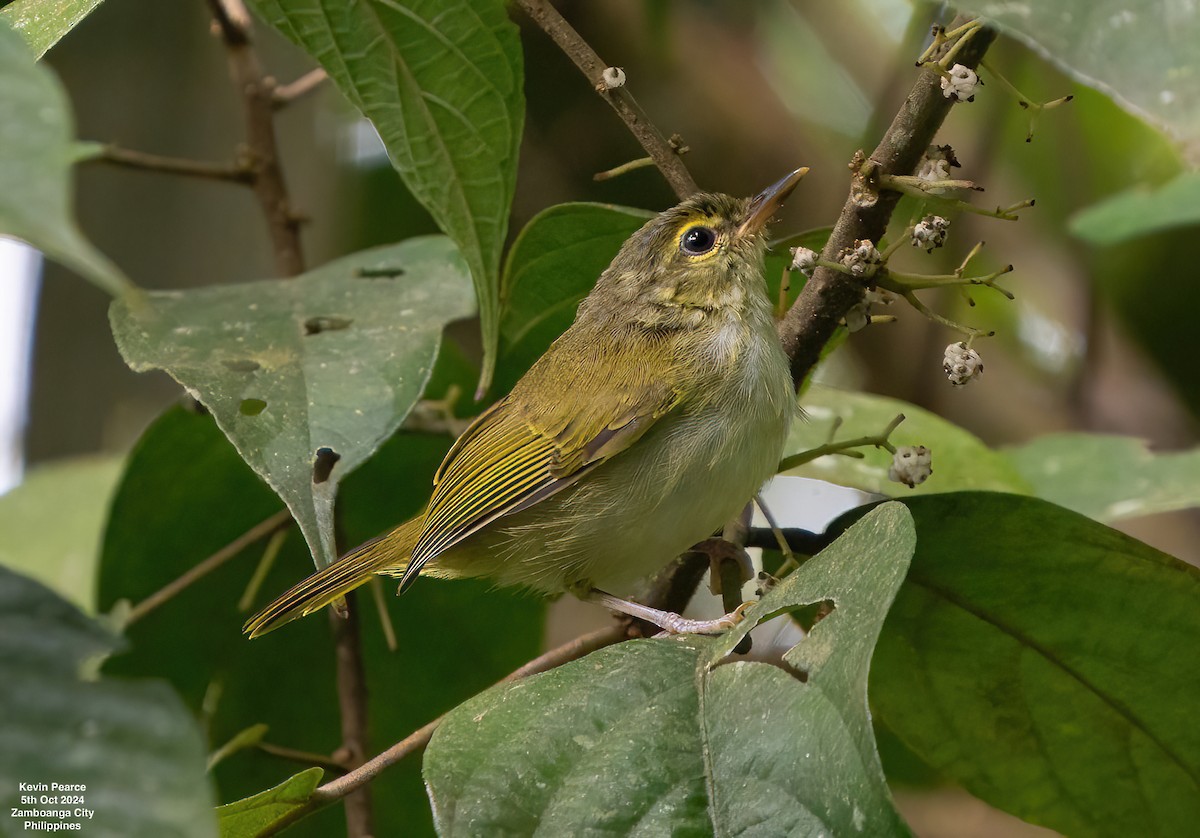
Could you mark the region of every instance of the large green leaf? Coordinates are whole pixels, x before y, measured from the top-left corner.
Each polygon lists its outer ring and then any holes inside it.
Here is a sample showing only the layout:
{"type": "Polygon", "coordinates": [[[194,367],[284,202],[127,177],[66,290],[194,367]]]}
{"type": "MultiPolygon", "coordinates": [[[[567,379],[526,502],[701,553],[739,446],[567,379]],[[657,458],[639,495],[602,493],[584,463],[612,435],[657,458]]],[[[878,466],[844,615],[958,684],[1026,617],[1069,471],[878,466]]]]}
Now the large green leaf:
{"type": "Polygon", "coordinates": [[[301,772],[272,788],[245,799],[221,806],[217,810],[222,838],[254,838],[276,824],[294,810],[306,805],[324,773],[323,769],[315,767],[301,772]]]}
{"type": "Polygon", "coordinates": [[[122,457],[103,456],[72,459],[39,465],[30,471],[18,487],[0,497],[0,564],[30,575],[88,613],[95,610],[95,579],[102,535],[110,498],[122,467],[122,457]]]}
{"type": "Polygon", "coordinates": [[[490,690],[450,712],[427,749],[424,771],[441,835],[521,834],[726,835],[906,834],[906,829],[892,806],[874,748],[865,699],[868,662],[887,608],[902,580],[914,546],[912,526],[902,506],[879,509],[775,589],[748,613],[744,625],[727,637],[637,641],[606,649],[543,675],[490,690]],[[776,665],[728,657],[733,647],[760,619],[803,605],[832,599],[835,609],[776,665]]]}
{"type": "Polygon", "coordinates": [[[522,55],[517,29],[507,18],[501,0],[251,0],[267,20],[321,63],[342,92],[372,121],[405,185],[460,247],[474,279],[483,333],[485,358],[481,389],[492,379],[498,335],[497,281],[513,192],[524,116],[522,55]]]}
{"type": "Polygon", "coordinates": [[[123,356],[134,370],[165,369],[211,411],[245,460],[278,492],[298,521],[319,567],[334,560],[333,509],[338,483],[395,431],[421,394],[434,363],[445,323],[471,315],[473,308],[467,274],[453,245],[445,237],[425,237],[352,255],[296,278],[148,294],[113,304],[112,327],[123,356]]]}
{"type": "Polygon", "coordinates": [[[928,411],[908,403],[885,397],[813,385],[800,400],[806,418],[794,423],[784,453],[785,457],[818,447],[829,442],[834,420],[842,419],[833,442],[879,434],[898,413],[907,417],[890,438],[893,445],[925,445],[932,450],[934,474],[925,482],[913,489],[886,479],[892,456],[886,450],[873,448],[857,449],[865,455],[859,459],[836,454],[825,456],[787,472],[881,494],[904,497],[914,494],[945,492],[967,489],[986,489],[1024,494],[1030,491],[1029,484],[1005,456],[990,449],[974,435],[928,411]]]}
{"type": "Polygon", "coordinates": [[[1161,230],[1200,223],[1200,172],[1189,171],[1180,174],[1159,188],[1150,189],[1143,186],[1119,193],[1082,211],[1071,219],[1071,231],[1093,244],[1111,245],[1161,230]]]}
{"type": "Polygon", "coordinates": [[[1079,81],[1103,91],[1127,109],[1165,127],[1182,140],[1195,141],[1200,135],[1200,12],[1194,4],[1155,0],[1133,4],[1123,0],[1060,0],[1044,3],[1011,3],[1004,0],[972,0],[961,5],[991,20],[1079,81]]]}
{"type": "Polygon", "coordinates": [[[627,238],[653,216],[647,211],[595,203],[569,203],[550,207],[533,218],[516,239],[506,261],[500,289],[500,360],[497,375],[497,390],[505,392],[573,321],[578,304],[591,290],[627,238]]]}
{"type": "Polygon", "coordinates": [[[44,54],[94,10],[103,0],[16,0],[0,10],[0,19],[4,19],[18,32],[22,35],[37,58],[41,58],[44,54]]]}
{"type": "Polygon", "coordinates": [[[74,222],[70,192],[72,167],[76,152],[72,143],[74,130],[68,101],[64,89],[49,68],[37,65],[22,38],[10,29],[8,23],[0,19],[0,233],[23,240],[72,269],[115,297],[133,289],[124,274],[86,240],[74,222]]]}
{"type": "Polygon", "coordinates": [[[1109,521],[1200,506],[1200,449],[1155,454],[1149,451],[1143,441],[1128,437],[1085,434],[1057,434],[1040,437],[1025,445],[1002,451],[1032,487],[1035,495],[1101,521],[1109,521]]]}
{"type": "Polygon", "coordinates": [[[885,624],[871,672],[872,705],[878,717],[927,763],[995,806],[1069,835],[1185,835],[1200,821],[1200,731],[1194,709],[1200,705],[1200,608],[1200,571],[1089,519],[1040,500],[993,493],[960,493],[907,500],[917,526],[917,551],[908,577],[885,624]]]}
{"type": "MultiPolygon", "coordinates": [[[[249,612],[238,607],[266,545],[256,544],[127,628],[134,651],[108,662],[108,671],[168,678],[192,710],[205,717],[210,749],[221,746],[253,723],[268,724],[266,742],[314,753],[332,754],[341,743],[333,647],[326,613],[317,614],[250,642],[240,631],[249,612]]],[[[113,504],[100,571],[100,606],[109,609],[119,598],[139,602],[280,508],[279,500],[235,453],[211,418],[174,408],[151,425],[132,453],[113,504]]],[[[369,700],[370,752],[377,752],[494,682],[539,653],[545,608],[538,599],[480,582],[445,582],[423,579],[402,597],[394,596],[394,583],[386,583],[384,601],[400,642],[397,652],[387,650],[376,606],[365,588],[358,595],[369,700]]],[[[450,437],[398,433],[344,483],[338,509],[348,544],[366,540],[417,511],[427,499],[432,475],[452,441],[450,437]]],[[[393,767],[373,782],[377,835],[421,836],[432,833],[428,802],[420,780],[418,759],[393,767]]],[[[304,767],[249,748],[229,755],[213,769],[222,802],[238,801],[279,784],[304,767]]],[[[292,531],[248,607],[255,610],[313,569],[302,540],[292,531]]],[[[321,838],[341,832],[345,818],[339,807],[331,807],[289,828],[288,836],[321,838]]],[[[470,369],[456,383],[474,383],[470,369]]]]}
{"type": "Polygon", "coordinates": [[[41,584],[0,567],[0,801],[4,834],[29,833],[27,822],[66,830],[76,823],[80,833],[99,838],[202,838],[216,834],[200,738],[192,721],[176,695],[162,682],[133,683],[85,676],[94,670],[96,660],[121,646],[120,640],[41,584]],[[79,786],[68,801],[51,784],[79,786]],[[63,814],[10,817],[10,809],[63,814]],[[25,792],[18,784],[34,784],[38,787],[25,792]]]}

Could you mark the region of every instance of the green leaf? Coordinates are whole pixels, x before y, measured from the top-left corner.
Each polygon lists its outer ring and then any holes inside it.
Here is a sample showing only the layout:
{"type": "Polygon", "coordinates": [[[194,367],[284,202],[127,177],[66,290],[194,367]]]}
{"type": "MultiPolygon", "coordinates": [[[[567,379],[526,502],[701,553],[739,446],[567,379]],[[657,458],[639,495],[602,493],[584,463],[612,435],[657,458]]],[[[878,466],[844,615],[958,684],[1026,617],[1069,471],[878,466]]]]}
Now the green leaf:
{"type": "MultiPolygon", "coordinates": [[[[342,743],[329,615],[319,613],[251,642],[240,631],[248,613],[238,607],[267,545],[260,541],[125,629],[133,651],[107,662],[106,671],[129,676],[167,678],[193,712],[204,717],[210,749],[223,745],[253,723],[269,725],[266,743],[331,755],[342,743]]],[[[210,417],[174,408],[154,422],[135,446],[113,503],[101,561],[99,603],[106,610],[122,599],[138,603],[281,508],[280,501],[237,455],[210,417]]],[[[379,752],[540,653],[546,604],[522,592],[495,589],[488,582],[421,580],[402,597],[395,596],[394,582],[385,579],[381,600],[395,628],[400,647],[387,649],[375,600],[364,587],[357,596],[369,697],[369,753],[379,752]]],[[[347,544],[358,544],[414,514],[428,498],[433,474],[452,441],[450,437],[399,432],[343,483],[338,508],[347,544]]],[[[373,780],[377,835],[432,836],[432,822],[417,760],[407,760],[373,780]]],[[[257,749],[246,749],[223,759],[213,773],[224,804],[277,785],[300,768],[257,749]]],[[[301,537],[290,531],[249,607],[256,610],[313,569],[301,537]]],[[[326,838],[344,830],[344,814],[331,806],[288,828],[288,838],[326,838]]],[[[456,383],[473,384],[470,369],[456,383]]]]}
{"type": "Polygon", "coordinates": [[[104,456],[70,459],[39,465],[29,471],[22,484],[0,497],[0,564],[31,576],[88,613],[95,612],[95,579],[101,540],[109,502],[123,465],[121,457],[104,456]]]}
{"type": "Polygon", "coordinates": [[[1140,186],[1112,196],[1079,212],[1071,220],[1071,229],[1074,234],[1096,245],[1113,245],[1147,234],[1170,228],[1200,223],[1200,172],[1183,172],[1155,190],[1140,186]]]}
{"type": "Polygon", "coordinates": [[[307,803],[323,776],[323,769],[314,767],[296,774],[275,787],[239,801],[221,806],[216,809],[222,838],[255,838],[289,814],[307,803]]]}
{"type": "Polygon", "coordinates": [[[445,323],[471,315],[473,307],[466,272],[453,245],[443,237],[425,237],[352,255],[296,278],[152,293],[114,303],[111,312],[112,329],[124,358],[134,370],[165,369],[211,411],[240,454],[282,497],[300,525],[318,566],[329,564],[338,555],[333,542],[333,509],[338,483],[395,431],[421,394],[433,366],[445,323]]]}
{"type": "Polygon", "coordinates": [[[0,21],[0,234],[19,238],[75,271],[117,298],[134,287],[121,271],[87,241],[74,223],[70,190],[70,178],[75,152],[72,120],[67,96],[56,76],[46,67],[37,65],[26,44],[4,21],[0,21]]]}
{"type": "Polygon", "coordinates": [[[1130,3],[1125,0],[1059,0],[1053,3],[1014,4],[1000,0],[977,0],[964,6],[998,24],[1002,30],[1020,40],[1076,80],[1104,92],[1124,108],[1169,130],[1179,139],[1193,140],[1200,136],[1200,85],[1196,84],[1200,57],[1200,12],[1193,5],[1158,2],[1130,3]]]}
{"type": "Polygon", "coordinates": [[[1022,446],[1002,451],[1032,487],[1035,495],[1098,520],[1109,522],[1127,518],[1200,506],[1200,449],[1156,454],[1149,451],[1144,441],[1128,437],[1077,433],[1046,435],[1022,446]]]}
{"type": "Polygon", "coordinates": [[[882,507],[770,593],[731,636],[715,639],[692,637],[623,643],[533,678],[489,690],[449,713],[426,751],[425,776],[441,835],[606,833],[643,835],[768,834],[897,835],[907,831],[894,809],[873,747],[865,697],[868,664],[877,633],[913,550],[913,529],[902,506],[882,507]],[[759,661],[729,660],[728,651],[761,619],[806,603],[832,599],[836,608],[776,666],[759,661]]]}
{"type": "Polygon", "coordinates": [[[1200,642],[1200,572],[1123,534],[1044,501],[1003,494],[959,493],[907,500],[916,523],[917,549],[909,575],[885,624],[871,672],[872,705],[878,717],[931,766],[995,806],[1068,835],[1184,835],[1200,820],[1200,731],[1193,714],[1200,702],[1200,667],[1193,665],[1200,642]]]}
{"type": "Polygon", "coordinates": [[[72,30],[99,5],[102,0],[15,0],[0,11],[0,17],[21,34],[36,57],[40,58],[63,37],[72,30]]]}
{"type": "Polygon", "coordinates": [[[482,327],[485,358],[480,390],[489,384],[495,364],[498,333],[497,281],[513,192],[524,117],[523,66],[517,27],[508,20],[501,0],[360,0],[350,3],[339,0],[251,0],[262,16],[321,63],[342,92],[373,122],[403,182],[461,249],[474,280],[482,327]]]}
{"type": "Polygon", "coordinates": [[[497,391],[506,393],[515,382],[573,322],[578,304],[591,290],[627,238],[654,215],[647,211],[605,204],[569,203],[550,207],[533,218],[519,234],[508,255],[500,286],[500,362],[497,374],[497,391]]]}
{"type": "Polygon", "coordinates": [[[163,682],[128,682],[90,677],[97,659],[121,646],[119,639],[40,584],[0,567],[0,800],[5,828],[20,831],[25,820],[43,824],[81,824],[80,833],[105,838],[157,838],[165,835],[202,838],[216,834],[208,786],[203,771],[204,752],[193,722],[175,694],[163,682]],[[81,802],[62,802],[50,783],[80,785],[81,802]],[[10,809],[68,811],[68,817],[9,817],[10,809]],[[48,784],[33,805],[23,799],[18,783],[48,784]],[[86,819],[74,815],[82,808],[94,813],[86,819]],[[56,800],[41,800],[42,793],[56,800]]]}
{"type": "Polygon", "coordinates": [[[257,746],[262,742],[269,729],[267,725],[259,723],[252,725],[237,733],[228,741],[210,754],[206,766],[208,771],[212,771],[215,766],[228,757],[238,751],[257,746]]]}
{"type": "Polygon", "coordinates": [[[991,450],[972,434],[930,412],[909,403],[880,396],[812,386],[800,400],[806,418],[794,423],[784,453],[785,458],[818,447],[829,441],[834,422],[838,417],[844,422],[836,432],[835,442],[881,433],[892,419],[902,413],[907,418],[890,437],[893,446],[924,445],[932,449],[933,475],[914,489],[886,479],[892,457],[886,450],[873,448],[856,449],[864,454],[862,460],[837,454],[824,456],[787,472],[881,494],[903,497],[968,489],[985,489],[1023,494],[1030,493],[1029,484],[1003,454],[991,450]]]}

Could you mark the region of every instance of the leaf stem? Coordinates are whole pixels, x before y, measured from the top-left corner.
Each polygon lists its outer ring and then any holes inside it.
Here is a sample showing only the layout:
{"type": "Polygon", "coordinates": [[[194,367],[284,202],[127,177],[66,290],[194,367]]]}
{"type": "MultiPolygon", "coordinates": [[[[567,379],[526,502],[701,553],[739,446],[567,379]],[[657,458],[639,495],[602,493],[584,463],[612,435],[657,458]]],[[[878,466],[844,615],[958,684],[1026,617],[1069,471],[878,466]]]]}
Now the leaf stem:
{"type": "Polygon", "coordinates": [[[547,0],[516,0],[517,4],[559,47],[577,66],[600,96],[614,109],[654,162],[678,197],[684,199],[698,191],[697,185],[680,158],[679,153],[649,120],[626,86],[609,89],[604,84],[602,74],[607,66],[593,49],[547,0]]]}
{"type": "Polygon", "coordinates": [[[134,169],[166,173],[201,179],[238,183],[249,185],[254,181],[254,173],[250,168],[233,164],[224,164],[158,155],[124,148],[110,144],[103,146],[98,155],[87,158],[82,162],[102,162],[134,169]]]}
{"type": "Polygon", "coordinates": [[[830,442],[812,449],[784,458],[777,468],[777,472],[784,472],[798,467],[826,455],[846,452],[853,449],[871,446],[895,453],[895,449],[889,440],[891,434],[905,419],[904,414],[897,414],[881,433],[838,442],[830,442]]]}
{"type": "Polygon", "coordinates": [[[316,90],[323,83],[329,78],[325,68],[319,67],[306,73],[292,82],[274,86],[272,92],[272,105],[277,110],[281,109],[316,90]]]}

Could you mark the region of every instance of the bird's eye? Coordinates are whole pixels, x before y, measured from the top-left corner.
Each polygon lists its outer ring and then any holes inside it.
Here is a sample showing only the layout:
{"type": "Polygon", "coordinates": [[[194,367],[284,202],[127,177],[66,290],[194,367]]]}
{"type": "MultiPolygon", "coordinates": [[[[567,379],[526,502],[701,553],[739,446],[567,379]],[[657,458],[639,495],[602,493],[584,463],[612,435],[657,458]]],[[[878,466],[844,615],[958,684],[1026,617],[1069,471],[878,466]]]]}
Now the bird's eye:
{"type": "Polygon", "coordinates": [[[683,253],[690,256],[699,256],[708,253],[715,247],[717,239],[716,231],[709,227],[699,225],[690,227],[684,231],[680,239],[680,248],[683,253]]]}

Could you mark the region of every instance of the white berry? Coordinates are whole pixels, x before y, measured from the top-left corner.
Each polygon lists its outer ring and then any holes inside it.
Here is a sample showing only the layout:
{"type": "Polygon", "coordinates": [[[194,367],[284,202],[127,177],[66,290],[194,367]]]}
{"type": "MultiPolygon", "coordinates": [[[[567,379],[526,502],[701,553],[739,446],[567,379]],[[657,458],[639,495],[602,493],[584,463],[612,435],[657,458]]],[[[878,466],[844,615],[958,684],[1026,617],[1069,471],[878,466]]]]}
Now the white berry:
{"type": "Polygon", "coordinates": [[[949,223],[948,219],[938,216],[928,215],[914,227],[911,239],[912,246],[922,248],[931,253],[933,249],[942,247],[946,239],[949,223]]]}
{"type": "Polygon", "coordinates": [[[618,67],[606,67],[602,72],[602,83],[604,88],[610,90],[622,87],[626,84],[626,75],[622,68],[618,67]]]}
{"type": "Polygon", "coordinates": [[[926,481],[932,473],[931,461],[932,457],[930,449],[922,445],[898,447],[893,456],[893,460],[888,472],[888,479],[894,482],[899,482],[911,488],[926,481]]]}
{"type": "Polygon", "coordinates": [[[944,355],[943,369],[950,382],[957,387],[963,386],[981,375],[983,371],[983,362],[978,352],[970,348],[963,342],[947,345],[944,355]]]}
{"type": "Polygon", "coordinates": [[[812,276],[817,266],[817,262],[819,255],[816,251],[803,247],[794,247],[789,249],[793,256],[793,259],[790,266],[790,270],[798,270],[808,277],[812,276]]]}
{"type": "Polygon", "coordinates": [[[949,75],[941,78],[941,88],[945,97],[955,102],[973,101],[976,87],[980,83],[977,74],[972,70],[960,64],[956,64],[950,69],[949,75]]]}

